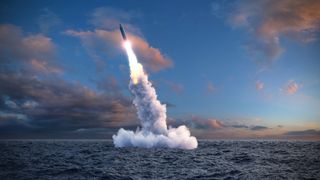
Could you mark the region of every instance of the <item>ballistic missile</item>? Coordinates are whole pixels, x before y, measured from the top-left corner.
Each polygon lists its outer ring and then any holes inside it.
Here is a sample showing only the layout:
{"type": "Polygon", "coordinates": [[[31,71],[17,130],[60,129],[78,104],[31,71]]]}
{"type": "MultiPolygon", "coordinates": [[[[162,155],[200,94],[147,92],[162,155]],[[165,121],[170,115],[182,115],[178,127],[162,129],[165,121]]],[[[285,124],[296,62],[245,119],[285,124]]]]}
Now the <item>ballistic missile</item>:
{"type": "Polygon", "coordinates": [[[126,37],[126,36],[125,32],[121,24],[120,25],[120,31],[123,39],[125,42],[127,38],[126,37]]]}

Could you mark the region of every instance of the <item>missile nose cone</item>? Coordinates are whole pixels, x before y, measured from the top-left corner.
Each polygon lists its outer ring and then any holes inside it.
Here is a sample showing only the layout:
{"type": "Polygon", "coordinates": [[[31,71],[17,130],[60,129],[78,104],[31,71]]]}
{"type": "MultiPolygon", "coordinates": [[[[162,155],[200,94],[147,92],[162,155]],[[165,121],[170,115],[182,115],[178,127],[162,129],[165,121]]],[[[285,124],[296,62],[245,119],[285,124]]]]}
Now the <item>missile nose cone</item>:
{"type": "Polygon", "coordinates": [[[126,40],[126,35],[124,30],[121,24],[119,24],[120,28],[120,30],[123,40],[126,40]]]}

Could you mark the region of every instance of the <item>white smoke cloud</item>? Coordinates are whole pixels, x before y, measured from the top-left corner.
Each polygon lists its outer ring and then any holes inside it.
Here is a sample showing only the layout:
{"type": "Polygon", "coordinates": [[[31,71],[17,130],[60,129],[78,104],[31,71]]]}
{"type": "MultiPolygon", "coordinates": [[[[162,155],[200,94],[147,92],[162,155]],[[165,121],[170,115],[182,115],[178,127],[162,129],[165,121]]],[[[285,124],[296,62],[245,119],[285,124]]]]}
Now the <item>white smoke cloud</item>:
{"type": "Polygon", "coordinates": [[[138,61],[133,51],[129,42],[126,42],[125,47],[128,55],[131,77],[129,88],[134,96],[133,103],[137,109],[138,117],[141,121],[142,129],[135,132],[127,130],[121,128],[116,135],[113,135],[113,140],[116,147],[142,147],[146,148],[157,147],[163,147],[187,149],[193,149],[197,147],[198,143],[196,138],[190,135],[189,129],[183,125],[176,128],[167,128],[166,119],[166,104],[161,104],[157,97],[156,91],[148,80],[148,76],[144,73],[142,65],[138,61]]]}
{"type": "Polygon", "coordinates": [[[198,144],[196,137],[190,136],[190,132],[186,126],[182,125],[177,128],[169,128],[165,134],[156,134],[152,132],[143,130],[138,130],[135,132],[128,130],[124,130],[122,127],[118,132],[118,134],[113,136],[115,146],[118,147],[145,147],[143,148],[160,147],[178,148],[185,149],[192,149],[196,148],[198,144]]]}

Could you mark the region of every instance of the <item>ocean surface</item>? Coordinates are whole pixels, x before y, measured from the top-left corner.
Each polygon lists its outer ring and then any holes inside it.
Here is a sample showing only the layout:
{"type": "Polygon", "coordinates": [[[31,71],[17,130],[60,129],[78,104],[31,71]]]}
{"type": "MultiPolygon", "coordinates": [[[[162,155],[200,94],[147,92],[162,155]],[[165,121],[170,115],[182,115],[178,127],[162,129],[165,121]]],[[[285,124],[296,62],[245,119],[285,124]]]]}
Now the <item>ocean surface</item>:
{"type": "Polygon", "coordinates": [[[68,141],[54,140],[33,141],[0,141],[0,180],[11,179],[28,179],[32,180],[39,179],[128,179],[257,179],[320,179],[320,142],[282,141],[200,141],[197,149],[193,150],[170,149],[160,148],[145,149],[139,148],[115,148],[112,141],[98,141],[89,140],[77,141],[66,140],[68,141]]]}

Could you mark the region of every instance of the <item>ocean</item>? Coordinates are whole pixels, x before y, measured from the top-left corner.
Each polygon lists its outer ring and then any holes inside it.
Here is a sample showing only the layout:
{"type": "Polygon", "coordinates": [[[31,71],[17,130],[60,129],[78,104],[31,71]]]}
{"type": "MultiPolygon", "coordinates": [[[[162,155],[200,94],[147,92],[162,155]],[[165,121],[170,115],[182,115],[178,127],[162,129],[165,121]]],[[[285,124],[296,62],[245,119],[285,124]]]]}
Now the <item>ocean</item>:
{"type": "Polygon", "coordinates": [[[13,179],[13,180],[26,179],[56,179],[60,180],[67,179],[177,179],[258,179],[320,179],[320,142],[292,141],[254,141],[256,140],[236,141],[229,140],[223,141],[200,141],[197,149],[193,150],[189,150],[158,148],[145,149],[141,148],[115,148],[112,141],[92,140],[33,140],[11,141],[0,141],[0,180],[13,179]]]}

